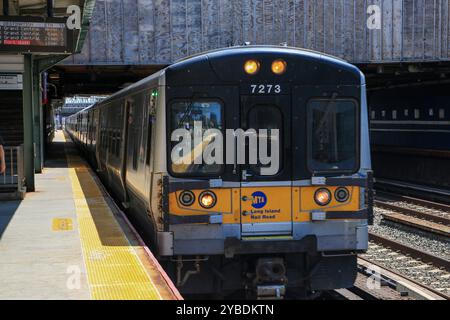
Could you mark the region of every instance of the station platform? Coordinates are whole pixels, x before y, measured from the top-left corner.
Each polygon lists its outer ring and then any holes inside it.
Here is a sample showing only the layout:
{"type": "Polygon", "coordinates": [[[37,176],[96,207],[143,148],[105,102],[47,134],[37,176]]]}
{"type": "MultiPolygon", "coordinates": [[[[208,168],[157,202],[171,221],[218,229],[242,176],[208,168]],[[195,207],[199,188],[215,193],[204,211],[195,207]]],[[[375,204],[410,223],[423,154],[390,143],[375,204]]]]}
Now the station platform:
{"type": "Polygon", "coordinates": [[[62,131],[58,131],[50,148],[45,168],[42,174],[36,175],[36,192],[27,194],[23,201],[0,201],[0,299],[83,299],[106,300],[124,299],[141,300],[178,300],[182,298],[162,268],[123,214],[106,193],[89,167],[78,155],[77,151],[71,141],[66,139],[62,131]]]}

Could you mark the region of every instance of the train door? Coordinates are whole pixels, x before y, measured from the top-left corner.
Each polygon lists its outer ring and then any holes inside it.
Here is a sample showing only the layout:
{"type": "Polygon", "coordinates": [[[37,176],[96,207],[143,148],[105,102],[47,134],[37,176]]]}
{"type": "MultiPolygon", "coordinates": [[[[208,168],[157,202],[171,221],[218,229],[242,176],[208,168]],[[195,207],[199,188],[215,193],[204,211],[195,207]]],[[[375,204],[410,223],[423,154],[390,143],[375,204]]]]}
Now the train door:
{"type": "MultiPolygon", "coordinates": [[[[152,145],[153,131],[155,119],[156,106],[157,96],[157,88],[153,89],[151,94],[147,94],[145,97],[145,109],[144,120],[145,150],[145,192],[147,199],[151,199],[151,189],[153,173],[152,156],[152,145]]],[[[150,210],[150,200],[148,204],[150,210]]]]}
{"type": "MultiPolygon", "coordinates": [[[[291,160],[289,152],[291,131],[290,116],[290,101],[289,96],[241,96],[241,127],[250,137],[245,139],[246,160],[244,164],[240,164],[241,172],[241,231],[243,236],[292,235],[292,203],[291,160]],[[252,129],[256,134],[252,138],[252,129]]],[[[239,139],[236,147],[239,148],[239,139]]]]}
{"type": "Polygon", "coordinates": [[[99,122],[98,137],[99,137],[97,145],[98,145],[97,149],[98,155],[98,167],[99,173],[105,177],[106,177],[106,160],[107,154],[106,150],[107,142],[106,136],[107,120],[107,108],[106,110],[104,106],[103,108],[99,110],[99,122]]]}
{"type": "Polygon", "coordinates": [[[100,171],[100,163],[99,150],[100,132],[99,128],[100,128],[99,116],[100,112],[98,108],[95,108],[94,113],[94,119],[93,123],[94,129],[93,128],[94,134],[93,138],[94,136],[93,148],[95,151],[95,168],[100,171]]]}
{"type": "Polygon", "coordinates": [[[129,133],[129,124],[131,120],[130,117],[130,112],[132,101],[126,100],[121,103],[125,103],[125,106],[123,120],[123,128],[121,140],[122,141],[121,152],[121,156],[122,162],[120,166],[120,172],[122,184],[124,191],[124,202],[127,202],[128,200],[126,181],[127,166],[127,162],[129,133]]]}

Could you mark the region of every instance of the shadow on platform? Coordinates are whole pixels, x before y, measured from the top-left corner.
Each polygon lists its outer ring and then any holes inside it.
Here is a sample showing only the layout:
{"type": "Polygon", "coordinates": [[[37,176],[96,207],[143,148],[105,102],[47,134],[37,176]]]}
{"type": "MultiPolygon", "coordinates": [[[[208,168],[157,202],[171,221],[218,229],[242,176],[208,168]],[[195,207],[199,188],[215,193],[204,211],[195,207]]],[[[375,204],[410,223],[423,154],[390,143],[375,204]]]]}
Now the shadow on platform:
{"type": "Polygon", "coordinates": [[[20,200],[17,200],[13,201],[1,201],[0,204],[1,208],[0,209],[0,239],[2,238],[3,234],[7,228],[14,215],[16,211],[20,205],[21,201],[20,200]]]}
{"type": "Polygon", "coordinates": [[[79,155],[79,151],[69,137],[66,136],[66,142],[60,141],[54,141],[49,147],[49,151],[46,163],[46,167],[53,168],[63,168],[74,169],[78,181],[83,195],[96,228],[96,231],[103,246],[121,246],[140,245],[126,225],[126,223],[120,215],[114,214],[114,219],[110,218],[108,210],[115,211],[114,204],[110,203],[112,201],[108,195],[105,196],[104,191],[95,184],[100,182],[100,180],[93,171],[89,164],[79,155]],[[67,157],[74,156],[69,162],[67,157]],[[116,220],[119,224],[120,228],[117,228],[116,220]]]}
{"type": "Polygon", "coordinates": [[[47,152],[45,162],[45,167],[50,168],[67,168],[68,166],[66,157],[65,152],[65,146],[67,142],[59,141],[53,141],[52,143],[47,146],[47,152]]]}

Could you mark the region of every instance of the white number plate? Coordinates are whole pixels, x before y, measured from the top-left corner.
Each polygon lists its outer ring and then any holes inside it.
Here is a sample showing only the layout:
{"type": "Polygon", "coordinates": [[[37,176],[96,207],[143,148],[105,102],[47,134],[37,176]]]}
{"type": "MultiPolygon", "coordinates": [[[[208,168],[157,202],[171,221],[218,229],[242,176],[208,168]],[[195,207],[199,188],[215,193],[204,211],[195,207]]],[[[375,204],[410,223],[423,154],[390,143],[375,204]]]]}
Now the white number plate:
{"type": "Polygon", "coordinates": [[[253,94],[281,94],[283,90],[282,86],[279,84],[251,84],[250,87],[250,93],[253,94]]]}

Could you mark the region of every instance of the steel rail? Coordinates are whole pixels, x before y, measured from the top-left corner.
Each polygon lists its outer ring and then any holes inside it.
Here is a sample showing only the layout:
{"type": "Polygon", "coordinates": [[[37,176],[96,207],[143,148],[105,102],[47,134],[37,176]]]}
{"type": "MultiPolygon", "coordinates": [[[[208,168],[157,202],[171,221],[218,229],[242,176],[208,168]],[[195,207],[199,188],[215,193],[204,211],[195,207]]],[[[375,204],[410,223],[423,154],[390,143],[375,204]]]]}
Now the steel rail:
{"type": "Polygon", "coordinates": [[[376,179],[375,185],[377,193],[381,190],[385,191],[387,190],[391,192],[399,192],[414,196],[415,197],[419,197],[427,199],[431,201],[438,201],[444,203],[450,204],[450,190],[446,189],[439,189],[434,187],[430,187],[406,182],[393,180],[383,179],[376,179]]]}
{"type": "Polygon", "coordinates": [[[392,248],[390,249],[399,251],[404,254],[409,255],[413,258],[418,259],[425,263],[429,263],[437,267],[445,269],[448,272],[450,272],[450,261],[441,257],[428,253],[404,244],[395,241],[373,233],[369,233],[369,240],[375,243],[381,244],[382,246],[392,248]]]}
{"type": "Polygon", "coordinates": [[[386,197],[393,198],[393,200],[409,202],[409,203],[417,205],[426,207],[432,209],[438,210],[445,211],[450,213],[450,205],[427,200],[404,195],[402,195],[387,191],[378,191],[376,196],[381,195],[385,195],[386,197]]]}
{"type": "Polygon", "coordinates": [[[374,202],[376,206],[381,208],[395,211],[406,214],[406,215],[413,216],[418,218],[427,220],[442,224],[448,226],[450,225],[450,219],[445,217],[409,208],[407,208],[397,205],[380,200],[375,200],[375,202],[374,202]]]}
{"type": "Polygon", "coordinates": [[[395,283],[397,287],[402,287],[404,291],[404,289],[408,289],[408,291],[412,291],[422,297],[426,296],[427,291],[440,299],[450,300],[450,296],[443,293],[419,282],[413,279],[407,277],[396,271],[386,267],[377,262],[375,262],[367,258],[358,257],[358,265],[366,267],[368,263],[368,265],[373,265],[379,268],[380,274],[383,278],[386,278],[395,283]],[[403,287],[407,283],[412,284],[405,287],[403,287]],[[366,266],[363,265],[360,261],[365,262],[366,266]]]}

